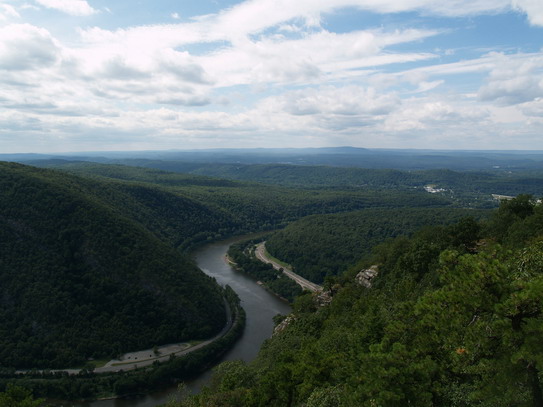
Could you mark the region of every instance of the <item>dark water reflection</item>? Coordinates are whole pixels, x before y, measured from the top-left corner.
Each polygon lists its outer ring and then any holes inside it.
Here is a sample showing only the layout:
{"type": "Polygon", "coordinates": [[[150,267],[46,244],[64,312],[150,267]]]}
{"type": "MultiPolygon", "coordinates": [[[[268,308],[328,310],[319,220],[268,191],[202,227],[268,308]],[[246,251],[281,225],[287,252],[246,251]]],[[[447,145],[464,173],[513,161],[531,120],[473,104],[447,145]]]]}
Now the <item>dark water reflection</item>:
{"type": "MultiPolygon", "coordinates": [[[[225,254],[231,244],[244,238],[239,237],[207,245],[195,251],[193,255],[199,267],[207,274],[215,278],[220,285],[230,285],[239,296],[243,307],[246,311],[247,317],[245,332],[232,349],[224,355],[221,361],[242,359],[249,362],[255,358],[264,340],[271,336],[273,329],[273,316],[280,313],[285,314],[290,312],[290,306],[262,288],[252,279],[233,270],[225,261],[225,254]]],[[[101,400],[88,403],[64,403],[64,405],[77,405],[81,407],[151,407],[166,403],[170,398],[175,396],[177,388],[175,386],[162,391],[135,398],[126,399],[101,400]]],[[[188,390],[194,393],[198,392],[209,380],[211,376],[211,371],[206,371],[194,380],[186,383],[188,390]]]]}

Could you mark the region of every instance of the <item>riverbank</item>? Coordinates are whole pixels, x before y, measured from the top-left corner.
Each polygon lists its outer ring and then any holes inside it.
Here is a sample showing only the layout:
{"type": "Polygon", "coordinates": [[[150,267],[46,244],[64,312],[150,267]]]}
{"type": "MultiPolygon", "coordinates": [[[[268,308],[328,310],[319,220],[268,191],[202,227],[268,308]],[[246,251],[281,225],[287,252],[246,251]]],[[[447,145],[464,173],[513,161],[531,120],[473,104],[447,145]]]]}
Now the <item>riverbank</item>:
{"type": "Polygon", "coordinates": [[[271,264],[276,270],[280,271],[289,278],[295,282],[299,285],[304,289],[313,292],[321,292],[323,289],[323,287],[306,279],[299,275],[293,272],[291,267],[286,263],[282,262],[277,259],[273,258],[267,251],[265,245],[265,241],[258,244],[255,249],[255,257],[264,263],[271,264]]]}
{"type": "MultiPolygon", "coordinates": [[[[191,254],[200,269],[205,273],[216,280],[221,286],[230,286],[237,294],[246,313],[246,319],[244,331],[226,352],[207,367],[212,366],[223,361],[243,360],[248,363],[255,358],[265,340],[271,337],[275,326],[273,319],[276,314],[288,315],[292,310],[286,302],[280,300],[262,287],[256,284],[255,280],[234,270],[225,260],[225,255],[231,244],[254,237],[256,235],[246,235],[206,244],[195,250],[191,254]]],[[[172,380],[163,387],[131,397],[110,399],[104,395],[97,399],[88,402],[66,401],[48,401],[51,405],[77,407],[153,407],[165,404],[178,394],[178,381],[172,380]]],[[[197,393],[208,384],[212,376],[212,370],[209,368],[193,378],[182,380],[186,390],[191,393],[197,393]]]]}
{"type": "Polygon", "coordinates": [[[249,239],[231,245],[228,251],[228,255],[231,261],[235,263],[235,269],[251,277],[260,285],[275,295],[292,303],[296,297],[302,293],[302,289],[296,282],[292,280],[281,270],[276,269],[270,264],[261,261],[255,257],[255,247],[262,239],[249,239]]]}
{"type": "MultiPolygon", "coordinates": [[[[267,287],[265,283],[259,280],[255,280],[256,284],[263,288],[270,293],[290,305],[290,301],[286,298],[275,292],[268,287],[267,287]]],[[[225,261],[233,268],[237,271],[241,273],[247,274],[249,276],[251,275],[242,271],[240,267],[235,261],[231,259],[228,253],[225,257],[225,261]]]]}
{"type": "Polygon", "coordinates": [[[229,287],[225,287],[225,300],[227,304],[227,323],[221,332],[212,338],[183,351],[153,360],[135,362],[124,365],[113,365],[108,368],[101,368],[103,372],[95,372],[83,369],[76,374],[71,374],[67,371],[32,371],[21,374],[5,371],[0,371],[0,386],[5,387],[9,382],[25,387],[32,388],[36,396],[65,400],[92,400],[141,394],[170,384],[189,379],[199,374],[219,359],[236,341],[242,335],[245,324],[245,313],[240,303],[239,296],[229,287]]]}
{"type": "MultiPolygon", "coordinates": [[[[225,335],[232,327],[232,311],[230,305],[226,299],[224,299],[225,310],[226,314],[226,323],[222,330],[217,335],[210,339],[203,341],[186,342],[163,345],[149,349],[126,353],[122,355],[117,359],[113,359],[100,366],[93,369],[84,368],[78,369],[62,369],[40,370],[41,373],[66,373],[70,375],[77,375],[83,372],[104,373],[125,372],[148,366],[153,364],[166,362],[173,356],[183,356],[194,351],[198,350],[225,335]]],[[[14,373],[17,375],[38,373],[34,370],[18,370],[14,373]]]]}

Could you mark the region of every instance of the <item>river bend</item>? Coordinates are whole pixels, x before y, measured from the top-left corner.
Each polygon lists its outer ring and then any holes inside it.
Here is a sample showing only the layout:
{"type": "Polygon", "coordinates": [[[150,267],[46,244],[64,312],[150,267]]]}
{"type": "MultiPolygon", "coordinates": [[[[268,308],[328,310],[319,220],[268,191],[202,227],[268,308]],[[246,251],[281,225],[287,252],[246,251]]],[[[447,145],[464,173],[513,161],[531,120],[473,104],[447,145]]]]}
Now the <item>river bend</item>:
{"type": "MultiPolygon", "coordinates": [[[[274,325],[272,318],[277,314],[288,314],[291,310],[289,305],[260,286],[251,278],[234,270],[225,260],[226,253],[230,245],[246,237],[238,237],[206,245],[195,251],[193,255],[200,269],[210,276],[215,278],[219,284],[223,286],[228,285],[239,295],[242,305],[246,312],[246,327],[243,334],[230,351],[225,354],[221,361],[241,359],[248,362],[255,358],[263,342],[272,335],[274,325]]],[[[104,400],[85,403],[70,403],[70,405],[78,405],[82,407],[151,407],[166,403],[175,393],[177,388],[173,387],[162,391],[131,399],[124,399],[104,400]]],[[[201,387],[207,383],[212,374],[208,370],[192,381],[187,383],[187,387],[193,392],[197,392],[201,387]]]]}

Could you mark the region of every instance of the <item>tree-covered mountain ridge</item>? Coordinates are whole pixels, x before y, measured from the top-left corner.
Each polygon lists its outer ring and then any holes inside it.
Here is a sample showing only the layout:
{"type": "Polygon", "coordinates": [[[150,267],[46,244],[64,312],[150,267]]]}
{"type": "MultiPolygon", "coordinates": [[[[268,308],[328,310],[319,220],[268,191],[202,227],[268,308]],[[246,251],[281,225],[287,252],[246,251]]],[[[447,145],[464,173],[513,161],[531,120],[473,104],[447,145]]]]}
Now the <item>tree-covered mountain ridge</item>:
{"type": "MultiPolygon", "coordinates": [[[[276,229],[304,216],[315,214],[345,212],[361,209],[377,207],[449,207],[454,204],[449,197],[432,195],[420,190],[384,190],[380,188],[301,188],[242,181],[236,181],[149,168],[82,162],[55,162],[48,164],[67,172],[90,179],[106,181],[115,185],[120,182],[118,189],[128,186],[157,190],[201,204],[212,211],[220,213],[222,231],[221,236],[226,233],[239,234],[245,232],[276,229]]],[[[216,224],[209,231],[208,237],[215,238],[216,224]]]]}
{"type": "MultiPolygon", "coordinates": [[[[442,161],[442,167],[412,170],[385,168],[364,168],[364,161],[352,166],[300,165],[277,163],[256,164],[182,161],[141,159],[111,160],[125,168],[133,166],[183,174],[185,178],[174,181],[194,183],[198,180],[203,183],[223,182],[226,186],[227,180],[258,183],[295,188],[299,190],[308,189],[364,190],[429,191],[445,196],[460,206],[491,208],[498,206],[492,194],[511,196],[522,194],[538,194],[543,186],[543,176],[541,170],[502,167],[475,170],[462,167],[452,170],[446,166],[447,161],[442,161]]],[[[91,167],[94,173],[105,170],[98,170],[98,164],[57,159],[31,162],[37,166],[56,167],[72,171],[88,171],[91,167]]],[[[118,174],[114,176],[128,179],[130,171],[126,170],[124,174],[118,174]]]]}
{"type": "Polygon", "coordinates": [[[13,163],[0,163],[0,220],[1,226],[0,279],[3,347],[0,356],[1,366],[63,368],[82,364],[89,358],[112,357],[126,351],[147,348],[166,342],[208,336],[219,329],[224,320],[222,310],[223,305],[216,287],[199,273],[193,264],[173,248],[186,249],[202,242],[251,231],[271,229],[309,214],[348,211],[367,207],[412,206],[450,206],[448,199],[415,192],[408,194],[379,194],[374,191],[324,190],[304,190],[239,182],[132,167],[83,163],[71,164],[68,172],[25,166],[13,163]]]}
{"type": "MultiPolygon", "coordinates": [[[[149,192],[134,185],[119,185],[87,179],[64,173],[8,163],[0,164],[0,366],[23,368],[63,368],[81,365],[91,358],[112,358],[122,353],[174,342],[210,337],[224,326],[225,318],[222,290],[187,258],[167,242],[174,234],[159,235],[161,218],[136,213],[145,207],[134,197],[149,192]],[[159,219],[156,227],[150,227],[154,218],[159,219]]],[[[174,207],[204,214],[206,210],[192,201],[179,199],[174,207]]],[[[165,198],[160,210],[169,209],[165,198]]]]}
{"type": "Polygon", "coordinates": [[[313,187],[356,187],[383,188],[421,188],[429,184],[436,184],[440,187],[466,193],[514,195],[523,194],[535,194],[543,184],[543,178],[540,170],[509,171],[505,169],[486,171],[451,170],[444,167],[440,168],[412,170],[403,170],[387,168],[361,168],[353,166],[344,167],[321,165],[264,164],[195,163],[176,161],[137,160],[122,160],[121,164],[160,169],[173,172],[223,178],[233,180],[258,182],[302,188],[313,187]]]}
{"type": "Polygon", "coordinates": [[[291,223],[271,236],[266,243],[267,250],[275,257],[292,265],[297,273],[314,282],[320,284],[327,278],[339,275],[355,262],[370,255],[372,248],[390,238],[411,235],[424,226],[432,226],[453,224],[465,217],[472,217],[482,219],[490,216],[491,210],[459,208],[372,208],[345,213],[308,216],[291,223]]]}
{"type": "Polygon", "coordinates": [[[400,237],[377,246],[371,257],[354,266],[327,286],[333,298],[329,305],[323,307],[309,294],[299,297],[284,329],[267,342],[254,363],[228,362],[218,367],[211,385],[202,392],[169,406],[406,406],[543,406],[542,388],[543,350],[541,340],[543,329],[543,206],[525,195],[503,203],[489,220],[480,223],[468,217],[453,225],[424,228],[410,238],[400,237]],[[370,289],[358,283],[355,276],[372,265],[378,265],[379,272],[370,289]]]}

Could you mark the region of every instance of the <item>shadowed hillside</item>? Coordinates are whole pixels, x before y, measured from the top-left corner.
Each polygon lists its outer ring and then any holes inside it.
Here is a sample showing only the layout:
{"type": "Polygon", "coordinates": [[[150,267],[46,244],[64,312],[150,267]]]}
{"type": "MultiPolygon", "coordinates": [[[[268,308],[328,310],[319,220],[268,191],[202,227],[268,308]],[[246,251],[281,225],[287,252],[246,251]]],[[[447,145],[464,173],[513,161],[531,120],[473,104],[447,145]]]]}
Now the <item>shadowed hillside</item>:
{"type": "MultiPolygon", "coordinates": [[[[147,348],[175,341],[209,337],[221,329],[225,319],[220,289],[189,260],[134,220],[122,215],[125,209],[114,204],[145,192],[137,189],[116,191],[108,185],[57,172],[12,164],[0,163],[0,359],[0,365],[18,367],[69,367],[81,364],[89,358],[110,358],[127,351],[147,348]],[[107,194],[112,195],[108,201],[102,197],[107,194]]],[[[161,200],[153,203],[156,211],[167,210],[167,205],[160,210],[161,200]]],[[[181,209],[190,212],[190,206],[181,209]]]]}

